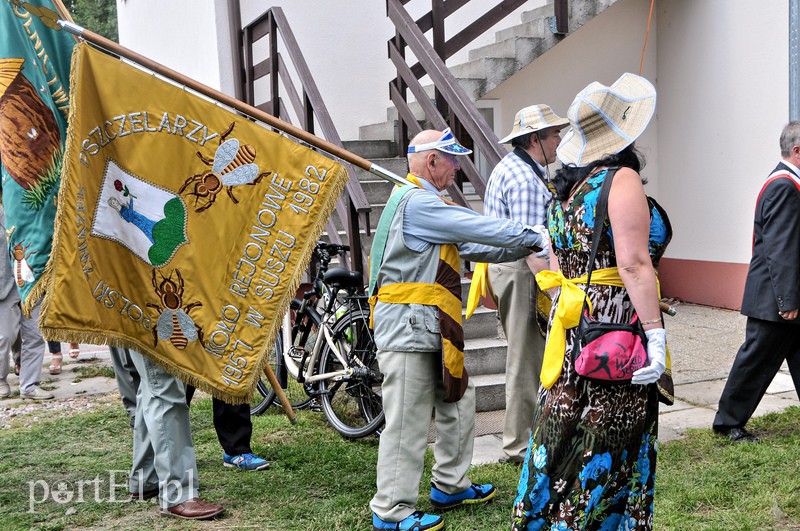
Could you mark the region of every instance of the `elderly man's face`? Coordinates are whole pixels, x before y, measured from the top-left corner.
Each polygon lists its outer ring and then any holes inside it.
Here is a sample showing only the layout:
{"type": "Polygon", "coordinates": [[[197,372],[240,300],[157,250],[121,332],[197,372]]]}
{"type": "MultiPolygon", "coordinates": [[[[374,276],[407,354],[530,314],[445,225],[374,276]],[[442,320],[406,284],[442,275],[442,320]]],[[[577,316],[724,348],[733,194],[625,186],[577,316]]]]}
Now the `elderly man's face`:
{"type": "Polygon", "coordinates": [[[453,184],[456,173],[460,168],[457,156],[442,152],[434,149],[428,157],[430,181],[439,191],[443,191],[453,184]]]}
{"type": "Polygon", "coordinates": [[[538,136],[541,147],[541,151],[544,156],[544,161],[538,161],[544,165],[553,163],[556,158],[556,150],[561,140],[560,128],[556,127],[552,127],[539,132],[538,136]]]}

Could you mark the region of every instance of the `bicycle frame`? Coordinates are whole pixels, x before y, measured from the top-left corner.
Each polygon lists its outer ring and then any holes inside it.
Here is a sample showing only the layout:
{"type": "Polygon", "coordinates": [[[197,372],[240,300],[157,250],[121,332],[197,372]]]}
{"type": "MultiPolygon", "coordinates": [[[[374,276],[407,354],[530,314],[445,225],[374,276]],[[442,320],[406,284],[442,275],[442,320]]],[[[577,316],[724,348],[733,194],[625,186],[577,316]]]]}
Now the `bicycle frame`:
{"type": "MultiPolygon", "coordinates": [[[[346,357],[342,355],[333,337],[329,323],[330,319],[334,314],[335,297],[331,297],[325,310],[321,317],[320,327],[324,340],[317,339],[310,356],[306,362],[306,367],[301,377],[301,368],[290,353],[293,344],[290,311],[285,314],[283,324],[283,343],[286,347],[284,348],[283,357],[288,373],[297,381],[310,384],[321,380],[332,379],[337,381],[354,374],[352,369],[347,369],[321,374],[314,374],[323,344],[329,347],[341,364],[346,368],[349,364],[346,357]]],[[[303,305],[307,304],[309,300],[304,300],[303,305]]]]}

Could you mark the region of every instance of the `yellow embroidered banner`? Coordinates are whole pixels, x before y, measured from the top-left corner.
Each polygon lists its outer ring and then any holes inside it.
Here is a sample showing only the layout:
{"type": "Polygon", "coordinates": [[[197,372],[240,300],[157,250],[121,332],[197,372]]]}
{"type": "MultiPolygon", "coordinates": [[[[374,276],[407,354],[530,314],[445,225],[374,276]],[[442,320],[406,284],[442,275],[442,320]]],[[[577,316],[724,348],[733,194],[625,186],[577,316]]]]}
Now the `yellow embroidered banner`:
{"type": "Polygon", "coordinates": [[[40,322],[44,334],[51,339],[128,346],[150,357],[181,379],[230,402],[243,402],[251,397],[267,353],[321,231],[348,176],[340,164],[207,100],[81,43],[73,54],[71,111],[49,280],[40,322]]]}

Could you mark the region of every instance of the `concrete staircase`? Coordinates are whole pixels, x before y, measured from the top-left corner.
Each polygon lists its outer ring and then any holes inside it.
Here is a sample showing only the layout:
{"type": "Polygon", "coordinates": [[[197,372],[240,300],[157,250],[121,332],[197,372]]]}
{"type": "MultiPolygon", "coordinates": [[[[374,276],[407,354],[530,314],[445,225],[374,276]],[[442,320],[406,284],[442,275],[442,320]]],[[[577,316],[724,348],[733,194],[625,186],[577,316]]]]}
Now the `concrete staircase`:
{"type": "MultiPolygon", "coordinates": [[[[470,50],[467,62],[457,65],[448,65],[451,72],[472,101],[476,101],[561,41],[565,36],[555,34],[552,29],[554,8],[551,0],[544,5],[522,13],[520,24],[497,31],[494,43],[470,50]]],[[[569,28],[572,33],[613,4],[617,0],[571,0],[569,11],[569,28]]],[[[364,125],[359,128],[359,140],[379,140],[390,139],[397,140],[397,110],[390,106],[387,110],[387,120],[381,123],[364,125]]],[[[409,105],[419,121],[425,123],[425,117],[418,103],[414,102],[409,105]]],[[[424,88],[429,97],[433,100],[434,88],[430,84],[424,88]]]]}

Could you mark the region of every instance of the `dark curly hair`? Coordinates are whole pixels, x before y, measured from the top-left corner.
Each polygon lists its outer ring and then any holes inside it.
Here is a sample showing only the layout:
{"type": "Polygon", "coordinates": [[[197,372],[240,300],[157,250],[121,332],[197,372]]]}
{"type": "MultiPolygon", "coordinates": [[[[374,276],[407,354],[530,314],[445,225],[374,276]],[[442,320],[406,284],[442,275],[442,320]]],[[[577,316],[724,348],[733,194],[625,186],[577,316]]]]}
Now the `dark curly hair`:
{"type": "MultiPolygon", "coordinates": [[[[596,167],[628,167],[639,173],[645,165],[644,156],[631,144],[618,153],[604,157],[585,166],[578,167],[573,164],[564,165],[556,172],[552,180],[556,190],[556,198],[561,201],[566,201],[576,185],[584,181],[596,167]]],[[[646,179],[642,179],[642,183],[646,183],[646,179]]]]}

